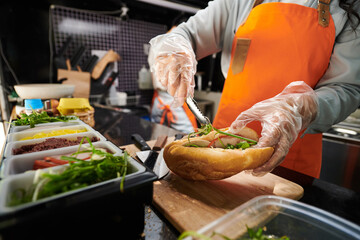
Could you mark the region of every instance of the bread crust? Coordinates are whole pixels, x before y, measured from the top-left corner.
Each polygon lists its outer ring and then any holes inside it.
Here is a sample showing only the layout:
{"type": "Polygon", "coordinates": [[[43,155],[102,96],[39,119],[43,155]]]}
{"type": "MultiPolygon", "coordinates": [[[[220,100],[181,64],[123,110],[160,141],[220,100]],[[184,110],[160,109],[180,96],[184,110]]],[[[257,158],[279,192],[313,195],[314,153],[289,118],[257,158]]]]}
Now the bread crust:
{"type": "MultiPolygon", "coordinates": [[[[170,170],[176,174],[184,178],[194,180],[214,180],[227,178],[244,170],[253,169],[262,165],[269,160],[274,150],[272,147],[239,149],[227,149],[216,147],[188,147],[189,139],[176,140],[165,147],[163,155],[166,163],[170,170]]],[[[213,131],[208,134],[203,136],[191,138],[190,143],[200,140],[211,141],[221,136],[218,132],[213,131]]],[[[258,140],[257,132],[249,128],[243,128],[238,134],[249,139],[258,140]]]]}

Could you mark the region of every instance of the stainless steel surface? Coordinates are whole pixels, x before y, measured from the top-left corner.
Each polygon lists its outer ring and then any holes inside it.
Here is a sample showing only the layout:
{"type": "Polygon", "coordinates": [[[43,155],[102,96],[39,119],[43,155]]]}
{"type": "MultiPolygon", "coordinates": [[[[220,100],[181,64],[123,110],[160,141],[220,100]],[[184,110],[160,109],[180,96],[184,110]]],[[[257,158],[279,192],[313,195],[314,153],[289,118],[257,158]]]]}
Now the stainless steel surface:
{"type": "Polygon", "coordinates": [[[205,125],[210,123],[210,120],[205,116],[204,115],[200,110],[196,102],[191,96],[187,97],[186,102],[189,108],[200,123],[201,125],[205,125]]]}
{"type": "Polygon", "coordinates": [[[360,125],[345,122],[341,122],[337,124],[332,126],[327,132],[323,133],[323,136],[329,138],[329,139],[340,140],[356,144],[360,144],[360,125]]]}
{"type": "Polygon", "coordinates": [[[346,122],[341,122],[333,126],[325,133],[323,133],[322,165],[320,176],[320,179],[360,192],[360,175],[358,174],[360,171],[360,125],[346,122]]]}

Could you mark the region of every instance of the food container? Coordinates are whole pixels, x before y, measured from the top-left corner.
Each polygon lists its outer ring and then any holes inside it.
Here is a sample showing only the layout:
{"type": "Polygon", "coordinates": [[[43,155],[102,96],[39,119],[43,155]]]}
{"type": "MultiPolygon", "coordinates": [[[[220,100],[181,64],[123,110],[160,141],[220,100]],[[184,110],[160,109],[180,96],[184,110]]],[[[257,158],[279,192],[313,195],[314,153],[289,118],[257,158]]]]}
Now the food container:
{"type": "MultiPolygon", "coordinates": [[[[31,144],[36,144],[44,141],[50,138],[44,138],[21,141],[16,141],[28,132],[16,131],[13,126],[9,129],[15,130],[7,140],[15,140],[6,143],[0,170],[4,177],[0,182],[0,239],[24,239],[28,238],[37,239],[64,239],[69,238],[110,239],[118,235],[125,239],[135,239],[142,233],[144,225],[144,206],[151,204],[153,193],[153,182],[158,179],[156,175],[133,158],[129,158],[129,171],[125,177],[120,176],[109,180],[32,202],[16,206],[9,206],[9,199],[13,189],[26,188],[32,184],[36,171],[22,172],[28,169],[36,157],[44,156],[50,153],[60,154],[77,149],[78,145],[13,156],[12,149],[31,144]]],[[[93,146],[105,147],[116,154],[122,154],[122,150],[107,141],[105,137],[86,124],[66,124],[66,128],[71,127],[75,128],[84,127],[89,131],[80,133],[49,137],[53,138],[63,138],[71,140],[86,136],[90,138],[96,137],[100,141],[93,142],[93,146]]],[[[68,165],[61,165],[55,167],[45,168],[40,171],[60,170],[68,165]]]]}
{"type": "MultiPolygon", "coordinates": [[[[144,220],[144,204],[151,204],[153,191],[153,182],[157,179],[156,175],[147,169],[133,158],[129,158],[129,166],[130,172],[125,176],[122,189],[120,187],[124,177],[118,177],[82,188],[59,194],[32,202],[14,206],[9,206],[10,197],[13,191],[20,188],[25,189],[31,185],[35,175],[35,171],[8,176],[0,181],[0,236],[4,239],[23,239],[27,238],[42,239],[54,238],[57,239],[64,239],[69,237],[84,238],[110,239],[117,234],[119,234],[126,239],[134,239],[135,234],[140,234],[143,228],[144,220]]],[[[64,165],[41,170],[43,171],[58,170],[66,166],[64,165]]]]}
{"type": "MultiPolygon", "coordinates": [[[[2,167],[0,173],[0,178],[4,178],[12,175],[19,174],[32,170],[35,160],[39,160],[49,156],[62,155],[70,154],[79,151],[79,145],[71,146],[58,149],[49,150],[40,152],[37,152],[19,155],[14,155],[10,158],[6,158],[2,164],[2,167]]],[[[122,154],[122,150],[117,147],[109,141],[98,141],[91,144],[96,148],[102,148],[107,150],[115,155],[119,155],[122,154]]],[[[89,147],[89,144],[83,144],[80,149],[80,151],[89,147]]]]}
{"type": "MultiPolygon", "coordinates": [[[[7,143],[4,152],[4,158],[6,158],[10,157],[14,155],[13,150],[21,147],[26,145],[30,145],[44,142],[44,141],[49,138],[41,138],[37,139],[20,141],[16,141],[7,143]]],[[[61,138],[71,140],[75,140],[79,137],[87,137],[91,140],[94,136],[95,137],[100,141],[104,141],[107,139],[97,131],[93,131],[89,132],[85,132],[73,134],[63,135],[52,137],[53,138],[61,138]]],[[[50,150],[46,150],[44,151],[48,151],[50,150]]],[[[28,154],[30,153],[26,153],[24,154],[28,154]]]]}
{"type": "Polygon", "coordinates": [[[65,122],[52,122],[46,123],[36,124],[34,128],[30,128],[30,126],[29,125],[19,126],[11,126],[9,130],[9,134],[12,133],[28,131],[35,131],[39,130],[48,129],[59,127],[64,127],[76,125],[82,125],[86,124],[82,121],[78,119],[74,120],[70,120],[65,122]]]}
{"type": "MultiPolygon", "coordinates": [[[[122,177],[117,178],[106,181],[99,183],[83,188],[63,193],[53,196],[35,201],[36,202],[27,203],[20,205],[12,207],[8,206],[10,196],[13,191],[19,188],[25,189],[29,188],[33,181],[35,175],[35,171],[25,172],[27,173],[13,175],[3,179],[0,183],[0,215],[13,211],[18,211],[19,209],[23,209],[46,202],[78,193],[78,192],[87,191],[91,190],[111,182],[120,182],[122,177]]],[[[132,158],[129,158],[129,163],[130,173],[125,177],[130,177],[133,175],[140,174],[145,172],[145,167],[138,162],[132,158]]],[[[68,166],[64,165],[45,169],[40,170],[46,172],[59,170],[68,166]]],[[[120,185],[119,188],[120,191],[120,185]]]]}
{"type": "Polygon", "coordinates": [[[243,204],[225,215],[202,228],[197,232],[210,237],[214,232],[218,233],[210,239],[224,239],[219,234],[221,234],[232,239],[241,239],[247,237],[247,226],[255,231],[259,228],[266,228],[263,235],[272,235],[278,237],[286,236],[293,240],[301,239],[304,240],[322,239],[333,240],[344,239],[351,240],[360,239],[360,227],[357,225],[330,213],[315,207],[293,200],[282,197],[272,196],[259,196],[243,204]]]}
{"type": "MultiPolygon", "coordinates": [[[[61,131],[65,130],[74,131],[78,131],[91,132],[96,131],[88,125],[82,124],[84,125],[78,125],[66,126],[50,128],[42,129],[37,129],[26,131],[12,133],[8,134],[7,139],[7,143],[18,141],[27,141],[32,140],[34,139],[22,140],[22,139],[33,136],[36,134],[44,133],[44,138],[46,134],[50,134],[53,131],[61,131]]],[[[58,135],[61,136],[65,136],[68,134],[64,134],[62,135],[58,135]]]]}

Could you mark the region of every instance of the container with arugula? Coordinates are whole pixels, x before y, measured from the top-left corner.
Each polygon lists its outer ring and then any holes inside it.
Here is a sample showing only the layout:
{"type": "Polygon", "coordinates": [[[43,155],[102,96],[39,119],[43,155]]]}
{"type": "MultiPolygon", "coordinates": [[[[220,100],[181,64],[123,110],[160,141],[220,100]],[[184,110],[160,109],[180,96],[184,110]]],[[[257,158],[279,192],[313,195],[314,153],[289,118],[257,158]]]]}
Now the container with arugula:
{"type": "MultiPolygon", "coordinates": [[[[94,148],[89,138],[87,140],[90,144],[90,149],[78,151],[69,156],[62,156],[61,159],[69,161],[68,165],[59,167],[51,168],[47,170],[36,170],[32,185],[28,189],[18,188],[13,191],[10,196],[10,201],[8,202],[8,206],[15,206],[26,203],[33,202],[48,197],[85,187],[115,178],[122,177],[120,185],[120,190],[123,191],[125,177],[129,172],[128,160],[129,156],[125,150],[123,156],[116,156],[103,150],[94,148]],[[92,153],[91,159],[85,161],[77,158],[77,154],[88,152],[92,153]]],[[[80,150],[82,142],[81,142],[79,148],[80,150]]]]}
{"type": "Polygon", "coordinates": [[[29,124],[30,128],[34,128],[36,124],[46,123],[55,122],[66,122],[70,120],[75,120],[79,118],[75,116],[67,116],[63,115],[57,116],[50,116],[44,111],[40,113],[33,111],[32,113],[28,115],[24,113],[20,113],[20,118],[18,118],[10,123],[14,126],[25,126],[29,124]]]}

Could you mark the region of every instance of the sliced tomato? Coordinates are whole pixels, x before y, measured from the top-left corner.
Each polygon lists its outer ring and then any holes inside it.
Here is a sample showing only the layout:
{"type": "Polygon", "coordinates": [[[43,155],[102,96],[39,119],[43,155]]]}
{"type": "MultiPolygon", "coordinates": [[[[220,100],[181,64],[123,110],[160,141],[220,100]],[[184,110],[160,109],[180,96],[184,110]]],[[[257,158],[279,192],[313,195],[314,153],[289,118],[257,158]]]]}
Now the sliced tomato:
{"type": "Polygon", "coordinates": [[[45,162],[46,161],[49,161],[57,165],[61,165],[69,163],[68,162],[67,160],[63,160],[51,157],[44,157],[45,162]]]}
{"type": "Polygon", "coordinates": [[[56,164],[50,161],[42,160],[35,160],[33,166],[33,170],[41,169],[51,167],[58,166],[58,164],[56,164]]]}

